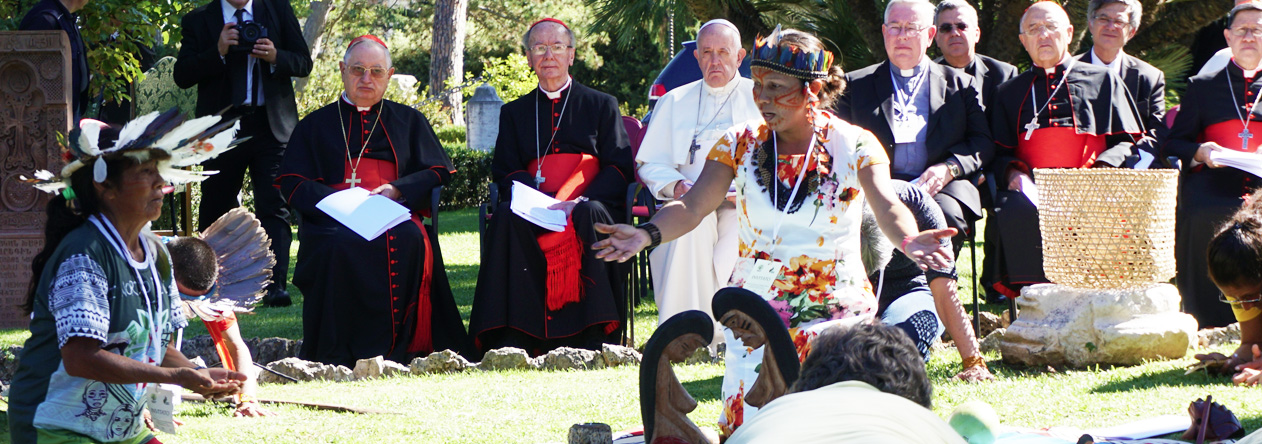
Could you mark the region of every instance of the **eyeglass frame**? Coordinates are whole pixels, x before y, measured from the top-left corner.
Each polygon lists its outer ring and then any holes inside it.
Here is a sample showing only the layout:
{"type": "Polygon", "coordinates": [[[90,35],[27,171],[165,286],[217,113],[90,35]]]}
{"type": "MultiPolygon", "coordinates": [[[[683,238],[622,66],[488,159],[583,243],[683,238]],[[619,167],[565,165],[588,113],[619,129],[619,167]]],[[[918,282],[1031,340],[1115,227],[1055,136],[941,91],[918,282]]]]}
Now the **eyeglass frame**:
{"type": "Polygon", "coordinates": [[[1243,304],[1249,303],[1253,304],[1262,303],[1262,293],[1255,294],[1253,299],[1241,300],[1233,300],[1220,291],[1218,295],[1219,301],[1233,306],[1243,306],[1243,304]]]}
{"type": "Polygon", "coordinates": [[[351,65],[346,67],[348,73],[354,77],[363,77],[363,74],[370,73],[370,77],[378,80],[386,78],[388,73],[392,68],[372,67],[367,67],[363,65],[351,65]],[[356,73],[357,70],[362,72],[356,73]]]}
{"type": "Polygon", "coordinates": [[[938,33],[943,34],[954,32],[957,29],[962,32],[966,32],[973,27],[965,22],[957,22],[955,23],[945,22],[937,25],[938,33]]]}
{"type": "Polygon", "coordinates": [[[1021,34],[1029,36],[1037,36],[1041,35],[1045,32],[1052,34],[1055,34],[1061,31],[1062,27],[1060,25],[1052,24],[1039,24],[1036,29],[1032,32],[1026,29],[1020,29],[1021,34]]]}
{"type": "Polygon", "coordinates": [[[549,45],[540,43],[527,48],[530,53],[537,56],[545,55],[550,49],[553,54],[558,54],[565,50],[574,48],[575,46],[557,43],[549,45]]]}
{"type": "Polygon", "coordinates": [[[1246,29],[1252,29],[1251,35],[1255,38],[1262,38],[1262,27],[1254,28],[1238,27],[1233,28],[1229,28],[1228,31],[1236,37],[1241,38],[1245,37],[1246,33],[1242,32],[1246,29]],[[1237,30],[1242,30],[1238,34],[1237,30]]]}
{"type": "Polygon", "coordinates": [[[934,28],[934,26],[919,26],[910,24],[906,25],[901,25],[895,26],[895,24],[888,24],[883,24],[886,34],[894,37],[908,35],[915,35],[927,29],[934,28]]]}
{"type": "Polygon", "coordinates": [[[1129,20],[1121,19],[1114,19],[1107,16],[1103,14],[1099,14],[1091,21],[1095,22],[1099,22],[1103,21],[1105,23],[1100,23],[1101,26],[1106,26],[1110,24],[1114,25],[1120,29],[1129,29],[1133,26],[1129,20]]]}

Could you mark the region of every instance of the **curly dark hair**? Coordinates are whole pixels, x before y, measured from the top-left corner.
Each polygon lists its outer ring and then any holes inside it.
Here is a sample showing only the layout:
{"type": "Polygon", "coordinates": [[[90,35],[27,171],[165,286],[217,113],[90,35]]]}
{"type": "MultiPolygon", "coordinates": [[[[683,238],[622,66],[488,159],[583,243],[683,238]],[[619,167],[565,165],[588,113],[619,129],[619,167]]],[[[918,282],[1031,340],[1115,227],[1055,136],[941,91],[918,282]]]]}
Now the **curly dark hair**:
{"type": "Polygon", "coordinates": [[[210,290],[217,278],[218,265],[215,251],[209,244],[200,238],[183,236],[172,239],[166,244],[172,260],[174,277],[179,284],[192,290],[202,292],[210,290]]]}
{"type": "Polygon", "coordinates": [[[1258,191],[1250,197],[1250,203],[1242,207],[1228,220],[1222,224],[1207,247],[1208,271],[1210,277],[1218,286],[1239,286],[1252,285],[1262,282],[1262,191],[1258,191]]]}
{"type": "Polygon", "coordinates": [[[813,343],[811,352],[803,363],[799,377],[789,392],[800,392],[814,389],[840,382],[853,380],[867,383],[884,392],[903,397],[931,409],[932,387],[926,373],[923,361],[915,346],[905,332],[895,327],[882,324],[866,324],[847,328],[831,328],[820,334],[813,343]]]}

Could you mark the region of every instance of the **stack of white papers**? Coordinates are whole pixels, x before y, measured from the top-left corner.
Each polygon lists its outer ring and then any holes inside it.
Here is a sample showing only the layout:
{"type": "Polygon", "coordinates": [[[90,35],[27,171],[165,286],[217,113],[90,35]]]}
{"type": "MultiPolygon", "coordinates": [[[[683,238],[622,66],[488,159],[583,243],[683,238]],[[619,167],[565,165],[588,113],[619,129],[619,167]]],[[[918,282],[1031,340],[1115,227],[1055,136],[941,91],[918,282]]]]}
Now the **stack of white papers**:
{"type": "Polygon", "coordinates": [[[367,240],[371,241],[386,231],[411,218],[410,211],[405,207],[382,195],[371,195],[368,190],[358,187],[351,188],[331,194],[316,204],[317,208],[367,240]]]}
{"type": "Polygon", "coordinates": [[[549,209],[547,207],[562,202],[522,183],[514,181],[510,206],[511,210],[520,217],[550,231],[558,232],[563,231],[568,222],[565,211],[549,209]]]}
{"type": "Polygon", "coordinates": [[[1211,160],[1217,164],[1228,166],[1247,172],[1256,176],[1262,177],[1262,155],[1226,149],[1221,150],[1211,151],[1210,156],[1211,160]]]}

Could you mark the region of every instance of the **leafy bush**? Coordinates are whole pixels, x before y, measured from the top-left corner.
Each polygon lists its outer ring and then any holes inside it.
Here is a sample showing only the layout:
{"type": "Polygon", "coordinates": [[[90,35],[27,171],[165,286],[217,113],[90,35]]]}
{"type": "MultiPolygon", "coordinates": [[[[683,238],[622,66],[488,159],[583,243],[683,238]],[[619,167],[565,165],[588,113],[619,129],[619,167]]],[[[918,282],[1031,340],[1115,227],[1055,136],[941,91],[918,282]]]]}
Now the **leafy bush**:
{"type": "Polygon", "coordinates": [[[457,209],[479,205],[488,199],[487,186],[491,177],[491,153],[468,149],[463,144],[444,144],[444,148],[450,157],[456,170],[450,183],[444,187],[441,207],[444,211],[457,209]]]}
{"type": "Polygon", "coordinates": [[[443,126],[439,126],[434,128],[437,137],[444,146],[449,145],[464,145],[466,142],[466,127],[462,125],[447,125],[443,126]]]}
{"type": "MultiPolygon", "coordinates": [[[[498,96],[506,103],[510,102],[534,90],[538,86],[538,81],[530,67],[525,56],[519,53],[512,53],[507,56],[489,59],[483,62],[484,69],[481,75],[486,82],[495,88],[498,96]]],[[[466,101],[474,94],[477,84],[464,89],[463,93],[466,101]]],[[[466,81],[474,77],[473,72],[466,72],[466,81]]]]}

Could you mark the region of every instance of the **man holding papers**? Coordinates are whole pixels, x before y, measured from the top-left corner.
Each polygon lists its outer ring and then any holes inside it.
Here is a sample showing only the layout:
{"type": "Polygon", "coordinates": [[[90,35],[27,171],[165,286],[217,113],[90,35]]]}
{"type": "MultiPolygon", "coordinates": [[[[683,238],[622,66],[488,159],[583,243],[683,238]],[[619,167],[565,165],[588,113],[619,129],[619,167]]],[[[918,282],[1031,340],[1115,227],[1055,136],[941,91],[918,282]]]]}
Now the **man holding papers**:
{"type": "Polygon", "coordinates": [[[1262,113],[1257,104],[1262,92],[1262,76],[1259,71],[1262,54],[1262,7],[1252,1],[1237,6],[1231,11],[1228,26],[1224,34],[1232,53],[1232,62],[1218,70],[1191,77],[1180,110],[1165,147],[1166,154],[1179,156],[1184,168],[1181,175],[1176,221],[1176,280],[1183,299],[1184,311],[1194,316],[1202,327],[1222,327],[1236,321],[1230,306],[1218,301],[1219,291],[1207,274],[1206,248],[1221,222],[1227,220],[1243,203],[1242,199],[1262,184],[1257,177],[1216,160],[1224,155],[1250,153],[1242,157],[1253,157],[1255,166],[1259,163],[1256,155],[1262,136],[1262,113]]]}
{"type": "Polygon", "coordinates": [[[500,128],[491,167],[492,176],[503,197],[488,226],[486,254],[481,264],[469,328],[477,347],[483,351],[506,346],[520,347],[535,356],[561,346],[600,350],[601,343],[615,343],[625,318],[625,264],[612,264],[596,259],[588,247],[598,240],[592,224],[622,220],[627,184],[635,178],[628,138],[619,116],[616,98],[587,87],[569,77],[568,70],[574,60],[574,33],[558,19],[543,19],[530,26],[523,40],[529,62],[540,83],[537,89],[501,107],[500,128]],[[508,204],[523,197],[513,191],[514,181],[563,201],[553,205],[567,220],[563,231],[552,231],[522,217],[508,204]]]}
{"type": "Polygon", "coordinates": [[[393,71],[389,50],[378,38],[368,35],[352,40],[340,68],[345,91],[336,102],[317,110],[298,123],[281,166],[278,183],[284,197],[301,216],[298,256],[293,281],[305,298],[303,312],[304,340],[300,358],[327,363],[353,366],[356,360],[381,355],[396,362],[410,362],[413,357],[444,349],[467,353],[468,340],[445,274],[436,232],[422,224],[419,215],[430,207],[431,190],[449,181],[454,170],[425,116],[410,107],[382,99],[393,71]],[[409,209],[411,216],[397,220],[409,209]]]}

